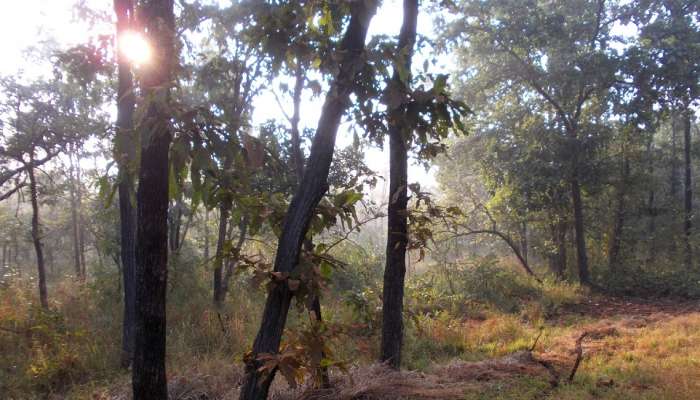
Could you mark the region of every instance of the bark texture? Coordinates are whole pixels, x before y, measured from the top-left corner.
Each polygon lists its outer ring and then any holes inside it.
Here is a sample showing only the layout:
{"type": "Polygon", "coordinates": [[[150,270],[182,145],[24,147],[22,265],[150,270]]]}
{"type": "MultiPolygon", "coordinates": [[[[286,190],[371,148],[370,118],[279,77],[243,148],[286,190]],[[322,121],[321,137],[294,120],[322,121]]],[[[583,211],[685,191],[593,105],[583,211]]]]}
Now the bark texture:
{"type": "MultiPolygon", "coordinates": [[[[119,200],[120,230],[120,258],[122,269],[123,291],[123,303],[122,346],[121,363],[122,367],[127,368],[131,365],[134,349],[135,312],[135,274],[136,262],[135,247],[136,225],[136,211],[134,205],[134,175],[131,168],[136,161],[132,150],[135,145],[133,117],[135,106],[133,75],[127,60],[122,55],[122,48],[118,41],[117,55],[118,65],[117,113],[116,136],[116,157],[119,167],[119,182],[118,186],[119,200]],[[125,149],[130,144],[131,149],[125,149]]],[[[117,19],[117,36],[131,28],[134,11],[132,0],[115,0],[114,6],[117,19]]]]}
{"type": "Polygon", "coordinates": [[[574,221],[575,243],[579,276],[579,280],[582,285],[591,285],[590,276],[588,266],[588,260],[585,239],[585,233],[583,217],[583,206],[579,181],[577,176],[574,176],[570,182],[572,195],[572,200],[574,212],[574,221]]]}
{"type": "Polygon", "coordinates": [[[691,149],[692,145],[691,140],[691,110],[687,108],[683,114],[684,130],[684,166],[685,172],[684,181],[685,185],[684,196],[684,244],[685,248],[684,259],[685,267],[688,269],[692,268],[693,262],[693,254],[691,242],[693,212],[692,207],[692,197],[693,193],[692,184],[692,168],[691,149]]]}
{"type": "Polygon", "coordinates": [[[38,278],[38,284],[40,303],[43,309],[48,309],[48,300],[46,280],[46,274],[43,247],[41,240],[41,232],[39,212],[37,184],[34,168],[30,165],[26,168],[30,183],[30,198],[32,210],[31,233],[36,255],[38,278]]]}
{"type": "MultiPolygon", "coordinates": [[[[412,128],[406,125],[405,111],[403,105],[389,113],[390,166],[389,177],[389,194],[386,254],[383,289],[382,332],[380,360],[395,369],[400,369],[404,327],[403,320],[404,283],[406,270],[406,249],[408,241],[407,209],[408,199],[408,152],[412,128]]],[[[413,50],[415,44],[418,9],[418,0],[403,0],[403,21],[400,33],[397,54],[406,54],[400,61],[403,65],[395,65],[390,90],[407,91],[410,80],[410,73],[404,82],[401,78],[400,69],[410,72],[413,50]]]]}
{"type": "Polygon", "coordinates": [[[139,125],[142,143],[142,148],[137,195],[136,276],[136,319],[135,342],[132,376],[133,400],[167,400],[167,386],[165,366],[166,336],[166,301],[168,242],[168,159],[171,134],[169,123],[169,90],[177,57],[174,50],[174,23],[173,0],[149,0],[141,2],[139,13],[153,51],[153,58],[144,69],[141,80],[145,98],[148,102],[144,118],[139,125]]]}
{"type": "MultiPolygon", "coordinates": [[[[302,244],[311,218],[316,207],[328,188],[327,179],[332,158],[337,131],[343,114],[349,105],[354,79],[363,62],[364,45],[370,21],[376,10],[377,5],[375,1],[361,1],[351,3],[352,14],[338,52],[340,57],[339,70],[331,85],[324,104],[302,181],[293,198],[287,212],[277,250],[274,270],[282,273],[292,271],[297,265],[302,244]]],[[[286,321],[293,294],[285,282],[274,286],[268,294],[260,327],[251,352],[246,361],[246,373],[240,396],[241,400],[259,400],[267,398],[269,388],[276,371],[261,372],[257,356],[262,353],[277,353],[286,321]]]]}

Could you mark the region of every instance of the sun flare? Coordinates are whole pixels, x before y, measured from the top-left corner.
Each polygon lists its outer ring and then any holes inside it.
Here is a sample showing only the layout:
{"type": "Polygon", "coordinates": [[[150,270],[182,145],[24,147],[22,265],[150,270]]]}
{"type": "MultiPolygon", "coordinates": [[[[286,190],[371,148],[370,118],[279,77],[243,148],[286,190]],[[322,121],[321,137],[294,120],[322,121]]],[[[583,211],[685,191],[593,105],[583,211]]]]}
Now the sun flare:
{"type": "Polygon", "coordinates": [[[149,43],[142,34],[133,31],[129,31],[122,34],[119,39],[121,41],[120,46],[120,50],[125,57],[135,65],[142,65],[148,62],[151,57],[151,49],[149,43]]]}

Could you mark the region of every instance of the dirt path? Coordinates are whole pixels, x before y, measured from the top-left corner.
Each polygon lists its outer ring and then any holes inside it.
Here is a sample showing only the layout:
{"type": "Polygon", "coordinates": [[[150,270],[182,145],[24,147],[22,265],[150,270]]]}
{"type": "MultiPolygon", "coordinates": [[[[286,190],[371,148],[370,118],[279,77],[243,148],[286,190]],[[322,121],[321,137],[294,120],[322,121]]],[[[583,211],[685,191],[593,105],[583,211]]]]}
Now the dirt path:
{"type": "Polygon", "coordinates": [[[577,304],[573,304],[562,307],[557,317],[561,317],[569,315],[574,315],[585,316],[597,319],[625,317],[648,317],[657,314],[670,316],[674,316],[696,312],[700,312],[700,301],[692,301],[668,299],[652,299],[630,298],[600,296],[598,295],[587,299],[577,304]]]}

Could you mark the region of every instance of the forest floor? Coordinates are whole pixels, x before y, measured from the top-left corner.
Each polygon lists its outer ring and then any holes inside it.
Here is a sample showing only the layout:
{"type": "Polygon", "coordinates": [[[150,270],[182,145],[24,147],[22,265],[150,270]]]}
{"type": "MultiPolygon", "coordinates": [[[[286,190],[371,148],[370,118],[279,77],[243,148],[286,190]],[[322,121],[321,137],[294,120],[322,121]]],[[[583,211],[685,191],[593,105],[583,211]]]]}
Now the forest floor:
{"type": "MultiPolygon", "coordinates": [[[[622,298],[587,294],[568,287],[551,287],[550,303],[540,300],[522,300],[517,311],[475,311],[470,307],[425,309],[408,320],[403,369],[400,373],[372,363],[377,342],[376,331],[352,332],[335,344],[338,358],[353,361],[347,372],[332,370],[332,390],[313,390],[303,386],[293,389],[279,375],[273,384],[273,400],[416,400],[439,399],[474,400],[538,399],[691,400],[700,399],[700,301],[622,298]],[[569,379],[578,355],[576,342],[580,343],[580,364],[573,378],[569,379]]],[[[130,374],[118,368],[118,320],[105,315],[103,303],[91,301],[86,309],[86,292],[69,287],[55,291],[57,312],[46,315],[30,311],[30,290],[10,290],[0,297],[0,326],[13,328],[0,332],[0,392],[10,399],[52,399],[130,400],[130,374]]],[[[256,321],[243,318],[251,314],[252,305],[242,302],[228,311],[226,335],[221,332],[221,321],[207,311],[208,301],[200,308],[175,307],[169,322],[174,327],[169,339],[168,380],[171,400],[237,400],[242,374],[240,357],[249,344],[256,321]]],[[[335,314],[340,321],[351,320],[347,314],[335,314]]]]}
{"type": "Polygon", "coordinates": [[[517,351],[503,357],[473,362],[457,361],[430,367],[424,372],[393,372],[380,365],[353,370],[349,377],[340,377],[334,390],[325,391],[307,391],[301,394],[277,395],[281,399],[524,399],[699,399],[700,393],[700,302],[629,299],[598,296],[565,307],[542,326],[542,334],[547,336],[546,340],[539,340],[528,349],[517,351]],[[576,343],[580,343],[580,365],[571,380],[572,371],[578,356],[576,343]]]}
{"type": "MultiPolygon", "coordinates": [[[[468,400],[517,399],[521,400],[552,399],[574,400],[587,399],[618,399],[679,400],[700,398],[700,303],[659,299],[649,300],[597,296],[563,307],[542,325],[528,347],[503,356],[475,361],[456,360],[434,364],[420,371],[393,371],[381,365],[355,366],[347,373],[332,376],[333,390],[291,389],[281,377],[274,382],[272,398],[276,400],[348,400],[451,399],[468,400]],[[580,364],[572,379],[570,379],[578,355],[576,342],[580,343],[580,364]]],[[[230,384],[241,379],[239,370],[229,370],[225,377],[212,374],[174,378],[170,381],[171,399],[237,399],[238,391],[230,384]]],[[[128,399],[123,386],[92,398],[113,399],[128,399]]],[[[489,319],[479,319],[462,325],[489,324],[489,319]]]]}

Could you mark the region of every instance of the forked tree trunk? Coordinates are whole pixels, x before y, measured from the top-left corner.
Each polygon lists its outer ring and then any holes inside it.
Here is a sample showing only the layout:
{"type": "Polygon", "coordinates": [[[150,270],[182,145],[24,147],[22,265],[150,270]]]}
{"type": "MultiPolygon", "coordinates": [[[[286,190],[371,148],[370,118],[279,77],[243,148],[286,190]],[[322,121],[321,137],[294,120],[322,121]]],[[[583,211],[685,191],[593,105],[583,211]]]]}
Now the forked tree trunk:
{"type": "Polygon", "coordinates": [[[693,191],[692,187],[691,144],[691,111],[688,107],[683,113],[684,129],[684,157],[685,179],[684,204],[684,243],[685,247],[684,262],[686,269],[692,268],[693,262],[693,254],[691,240],[693,211],[692,208],[692,195],[693,191]]]}
{"type": "MultiPolygon", "coordinates": [[[[135,106],[135,98],[132,72],[127,60],[123,57],[122,50],[119,46],[117,50],[118,70],[116,142],[115,148],[119,169],[119,181],[118,185],[120,222],[120,254],[123,285],[123,310],[121,364],[123,368],[127,368],[132,364],[134,348],[135,312],[135,270],[136,266],[135,251],[136,221],[134,183],[134,176],[131,170],[135,161],[133,155],[133,148],[138,144],[135,139],[133,117],[135,106]]],[[[119,35],[130,29],[131,20],[134,16],[133,0],[115,0],[115,12],[117,16],[117,42],[120,47],[119,35]]]]}
{"type": "Polygon", "coordinates": [[[45,263],[41,238],[41,232],[38,200],[37,185],[34,168],[32,165],[33,161],[32,159],[26,170],[29,177],[30,185],[30,197],[32,210],[31,233],[36,255],[38,278],[38,285],[41,308],[48,309],[48,304],[45,263]]]}
{"type": "MultiPolygon", "coordinates": [[[[289,274],[296,266],[299,259],[300,249],[315,209],[328,188],[327,180],[334,149],[337,132],[342,116],[348,107],[355,77],[362,63],[358,62],[362,55],[369,24],[376,10],[376,1],[351,2],[351,18],[337,53],[340,57],[339,70],[331,85],[325,101],[301,184],[293,197],[286,215],[276,254],[274,271],[289,274]]],[[[285,281],[271,288],[268,294],[259,331],[254,342],[252,351],[246,360],[246,373],[240,396],[241,400],[261,400],[267,398],[269,388],[276,371],[260,371],[261,365],[257,356],[264,353],[277,354],[293,295],[285,281]]]]}
{"type": "Polygon", "coordinates": [[[173,0],[145,0],[140,2],[139,14],[152,49],[152,60],[142,67],[141,82],[147,104],[145,116],[138,124],[141,130],[142,148],[137,195],[136,276],[136,319],[135,342],[132,374],[133,400],[166,400],[168,396],[165,365],[166,339],[166,302],[168,243],[167,239],[168,223],[169,146],[171,142],[169,94],[177,57],[175,53],[175,21],[173,9],[173,0]]]}
{"type": "MultiPolygon", "coordinates": [[[[408,153],[413,127],[407,125],[403,104],[394,110],[390,110],[388,123],[390,144],[389,192],[386,255],[383,289],[382,332],[380,360],[395,369],[400,369],[404,331],[403,324],[404,283],[406,271],[406,249],[408,241],[407,207],[408,203],[408,153]]],[[[389,90],[397,90],[404,93],[410,90],[410,74],[413,50],[415,44],[418,9],[418,0],[403,0],[403,20],[396,54],[406,54],[394,67],[394,72],[389,90]],[[407,71],[408,76],[402,79],[400,70],[407,71]]]]}

